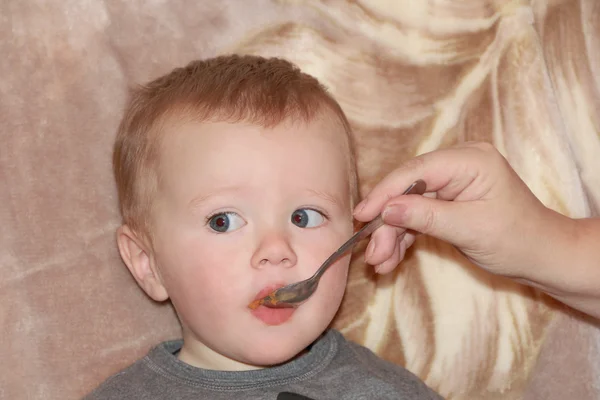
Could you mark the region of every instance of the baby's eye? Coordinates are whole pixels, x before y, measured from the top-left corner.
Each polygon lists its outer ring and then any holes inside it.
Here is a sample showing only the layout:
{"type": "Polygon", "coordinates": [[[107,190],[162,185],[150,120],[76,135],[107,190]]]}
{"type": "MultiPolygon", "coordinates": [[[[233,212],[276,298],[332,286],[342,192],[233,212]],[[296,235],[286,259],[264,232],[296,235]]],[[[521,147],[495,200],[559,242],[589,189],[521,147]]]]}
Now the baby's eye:
{"type": "Polygon", "coordinates": [[[208,224],[212,230],[221,233],[229,232],[234,231],[242,227],[246,224],[244,220],[237,214],[233,212],[222,212],[224,213],[219,213],[212,216],[208,219],[208,224]]]}
{"type": "Polygon", "coordinates": [[[315,210],[311,209],[298,209],[292,214],[291,219],[292,223],[302,228],[309,228],[316,227],[322,224],[326,220],[323,214],[315,210]]]}

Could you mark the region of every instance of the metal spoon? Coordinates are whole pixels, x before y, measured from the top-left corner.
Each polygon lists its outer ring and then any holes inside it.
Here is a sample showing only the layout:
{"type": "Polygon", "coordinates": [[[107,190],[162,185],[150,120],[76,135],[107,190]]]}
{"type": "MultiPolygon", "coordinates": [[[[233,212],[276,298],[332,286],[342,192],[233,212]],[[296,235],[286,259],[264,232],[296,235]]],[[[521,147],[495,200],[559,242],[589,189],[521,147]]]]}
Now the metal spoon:
{"type": "MultiPolygon", "coordinates": [[[[291,308],[296,307],[305,301],[316,291],[320,278],[323,276],[324,272],[356,244],[368,236],[384,224],[380,214],[356,233],[325,261],[315,273],[313,276],[305,280],[288,285],[275,290],[268,295],[251,303],[248,308],[255,309],[261,305],[271,308],[291,308]]],[[[412,194],[417,194],[422,195],[426,190],[426,183],[422,180],[417,180],[406,189],[403,195],[412,194]]]]}

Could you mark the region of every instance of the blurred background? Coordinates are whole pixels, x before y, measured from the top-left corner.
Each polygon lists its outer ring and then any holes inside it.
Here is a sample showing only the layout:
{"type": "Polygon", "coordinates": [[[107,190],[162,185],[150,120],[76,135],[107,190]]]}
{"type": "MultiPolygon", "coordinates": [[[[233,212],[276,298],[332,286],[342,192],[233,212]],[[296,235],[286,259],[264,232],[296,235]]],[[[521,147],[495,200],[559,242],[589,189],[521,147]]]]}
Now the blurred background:
{"type": "MultiPolygon", "coordinates": [[[[145,354],[157,342],[180,335],[172,307],[152,303],[135,284],[117,254],[114,233],[120,221],[110,163],[112,143],[129,88],[196,59],[234,52],[287,58],[322,81],[336,97],[351,121],[356,138],[362,194],[392,169],[417,154],[469,140],[483,140],[495,144],[543,203],[571,217],[595,215],[600,209],[600,3],[596,0],[153,0],[66,0],[62,2],[1,0],[0,9],[0,399],[78,399],[108,377],[145,354]]],[[[407,367],[448,399],[600,399],[600,327],[533,290],[475,269],[448,245],[422,236],[394,275],[375,277],[362,261],[361,247],[353,264],[344,305],[334,323],[348,338],[367,346],[382,357],[407,367]]]]}

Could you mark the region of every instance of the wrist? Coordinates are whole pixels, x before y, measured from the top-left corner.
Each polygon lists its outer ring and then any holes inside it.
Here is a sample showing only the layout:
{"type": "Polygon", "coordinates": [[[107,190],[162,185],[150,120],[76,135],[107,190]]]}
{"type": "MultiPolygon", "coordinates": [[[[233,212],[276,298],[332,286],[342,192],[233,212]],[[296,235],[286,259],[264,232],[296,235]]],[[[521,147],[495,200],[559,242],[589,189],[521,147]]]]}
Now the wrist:
{"type": "Polygon", "coordinates": [[[541,222],[537,224],[538,229],[533,238],[535,242],[526,250],[530,256],[524,258],[528,261],[523,267],[523,275],[518,279],[555,297],[561,297],[580,293],[591,277],[585,274],[585,262],[579,261],[579,256],[585,253],[585,249],[580,248],[585,244],[585,227],[582,220],[572,219],[546,207],[539,216],[541,222]]]}

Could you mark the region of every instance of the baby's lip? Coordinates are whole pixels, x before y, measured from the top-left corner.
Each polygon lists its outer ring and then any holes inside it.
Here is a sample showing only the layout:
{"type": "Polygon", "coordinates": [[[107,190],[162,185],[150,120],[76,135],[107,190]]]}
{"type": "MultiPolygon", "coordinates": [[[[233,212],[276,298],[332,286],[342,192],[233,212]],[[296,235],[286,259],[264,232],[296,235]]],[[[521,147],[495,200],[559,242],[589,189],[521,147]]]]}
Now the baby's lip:
{"type": "Polygon", "coordinates": [[[285,283],[278,283],[276,284],[269,284],[259,291],[253,300],[254,301],[258,300],[263,298],[275,290],[276,290],[286,285],[285,283]]]}

